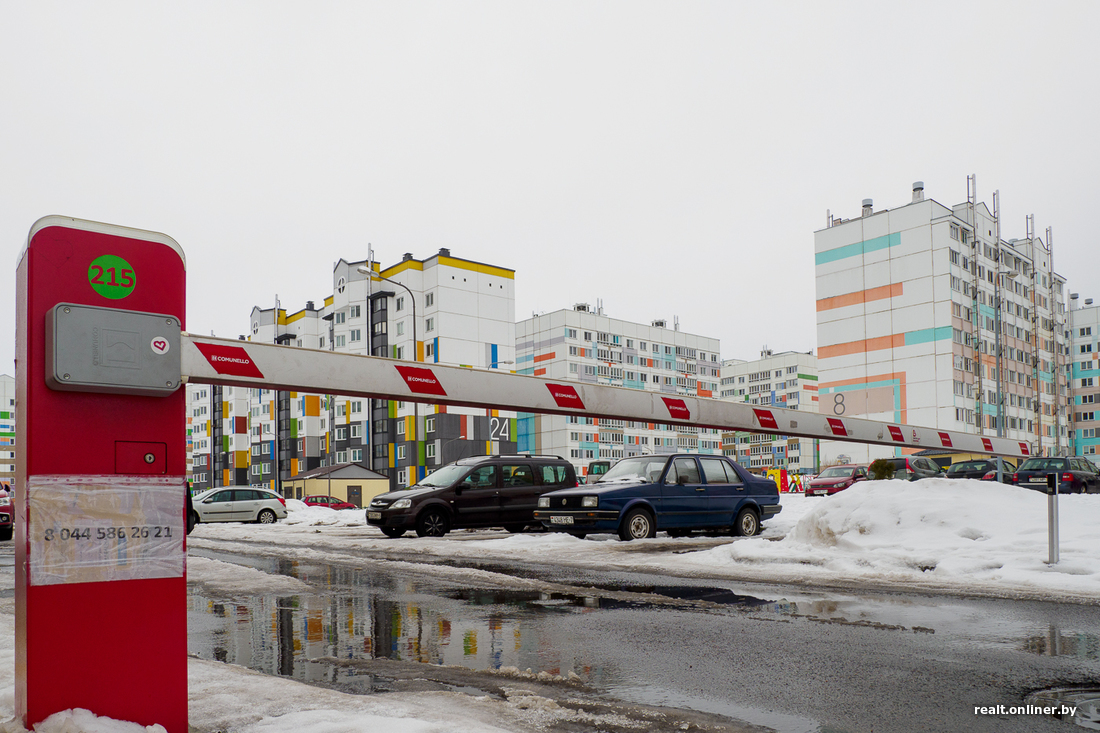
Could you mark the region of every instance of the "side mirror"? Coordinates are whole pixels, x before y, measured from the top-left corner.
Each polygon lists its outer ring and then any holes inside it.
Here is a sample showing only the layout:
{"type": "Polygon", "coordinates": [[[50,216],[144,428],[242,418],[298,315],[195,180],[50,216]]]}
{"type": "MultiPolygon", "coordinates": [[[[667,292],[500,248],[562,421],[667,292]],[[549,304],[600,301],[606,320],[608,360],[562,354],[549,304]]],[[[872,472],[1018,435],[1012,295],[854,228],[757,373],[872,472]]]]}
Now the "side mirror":
{"type": "Polygon", "coordinates": [[[201,503],[205,504],[209,504],[213,503],[213,499],[212,498],[208,498],[201,503]]]}
{"type": "Polygon", "coordinates": [[[455,486],[454,490],[456,495],[460,494],[464,489],[473,489],[473,485],[470,481],[465,481],[455,486]]]}

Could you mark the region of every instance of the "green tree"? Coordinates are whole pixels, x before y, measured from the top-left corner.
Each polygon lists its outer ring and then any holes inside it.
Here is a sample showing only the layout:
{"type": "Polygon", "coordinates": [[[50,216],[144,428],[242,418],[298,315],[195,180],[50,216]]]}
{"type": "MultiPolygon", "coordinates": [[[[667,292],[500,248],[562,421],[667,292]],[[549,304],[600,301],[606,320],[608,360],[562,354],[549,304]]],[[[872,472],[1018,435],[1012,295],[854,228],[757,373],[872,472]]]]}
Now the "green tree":
{"type": "Polygon", "coordinates": [[[893,463],[884,459],[877,459],[870,464],[869,469],[869,477],[873,480],[884,480],[893,478],[895,471],[895,467],[893,463]]]}

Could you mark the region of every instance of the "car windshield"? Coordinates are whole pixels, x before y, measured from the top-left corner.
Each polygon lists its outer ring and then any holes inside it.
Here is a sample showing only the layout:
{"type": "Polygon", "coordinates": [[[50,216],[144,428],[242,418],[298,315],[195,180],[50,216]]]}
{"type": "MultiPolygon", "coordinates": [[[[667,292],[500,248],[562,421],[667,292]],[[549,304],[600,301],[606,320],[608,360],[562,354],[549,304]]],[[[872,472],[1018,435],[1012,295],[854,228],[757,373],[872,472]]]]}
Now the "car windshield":
{"type": "Polygon", "coordinates": [[[470,471],[470,467],[453,464],[441,468],[428,475],[414,486],[409,488],[434,488],[450,486],[463,476],[470,471]]]}
{"type": "Polygon", "coordinates": [[[620,460],[613,466],[596,483],[604,484],[612,482],[648,482],[652,483],[658,481],[664,469],[667,459],[662,457],[646,456],[620,460]]]}
{"type": "Polygon", "coordinates": [[[947,472],[949,474],[980,470],[986,467],[986,462],[962,462],[950,466],[947,472]]]}
{"type": "Polygon", "coordinates": [[[1032,458],[1023,463],[1018,470],[1023,471],[1055,471],[1066,470],[1068,467],[1065,459],[1057,458],[1032,458]]]}
{"type": "Polygon", "coordinates": [[[818,478],[846,478],[852,475],[853,467],[844,467],[838,466],[836,467],[831,467],[824,470],[819,474],[818,478]]]}

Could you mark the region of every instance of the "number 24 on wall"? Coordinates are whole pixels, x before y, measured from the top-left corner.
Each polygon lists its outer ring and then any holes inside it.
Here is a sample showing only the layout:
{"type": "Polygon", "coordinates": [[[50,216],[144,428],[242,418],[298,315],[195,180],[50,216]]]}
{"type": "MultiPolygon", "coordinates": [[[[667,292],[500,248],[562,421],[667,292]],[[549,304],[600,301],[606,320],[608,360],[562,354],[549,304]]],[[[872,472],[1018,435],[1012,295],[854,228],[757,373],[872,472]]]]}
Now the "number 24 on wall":
{"type": "Polygon", "coordinates": [[[121,287],[130,287],[135,283],[133,269],[124,269],[116,273],[116,268],[112,267],[104,268],[98,265],[93,264],[90,269],[94,272],[94,276],[90,280],[91,284],[107,285],[121,287]],[[104,281],[103,276],[106,272],[109,277],[109,281],[104,281]],[[116,280],[116,274],[120,279],[116,280]]]}

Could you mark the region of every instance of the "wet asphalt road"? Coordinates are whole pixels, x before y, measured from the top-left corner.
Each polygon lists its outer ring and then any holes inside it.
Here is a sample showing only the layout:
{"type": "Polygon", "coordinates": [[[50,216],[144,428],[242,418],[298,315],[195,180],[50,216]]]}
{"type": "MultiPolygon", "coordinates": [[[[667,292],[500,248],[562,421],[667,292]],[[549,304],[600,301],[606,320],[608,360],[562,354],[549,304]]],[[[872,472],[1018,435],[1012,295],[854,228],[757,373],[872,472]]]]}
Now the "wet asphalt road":
{"type": "Polygon", "coordinates": [[[189,649],[199,655],[359,693],[400,689],[387,673],[369,667],[370,659],[457,666],[477,670],[515,668],[577,678],[595,693],[625,701],[705,711],[779,731],[834,733],[864,731],[1070,731],[1072,725],[1039,715],[975,715],[975,706],[1022,705],[1029,692],[1057,685],[1100,682],[1100,607],[1050,603],[825,592],[803,589],[568,569],[532,564],[469,565],[501,575],[490,587],[387,566],[386,562],[368,561],[356,568],[191,548],[191,553],[292,576],[308,582],[313,592],[292,596],[245,596],[192,586],[189,611],[189,649]]]}

